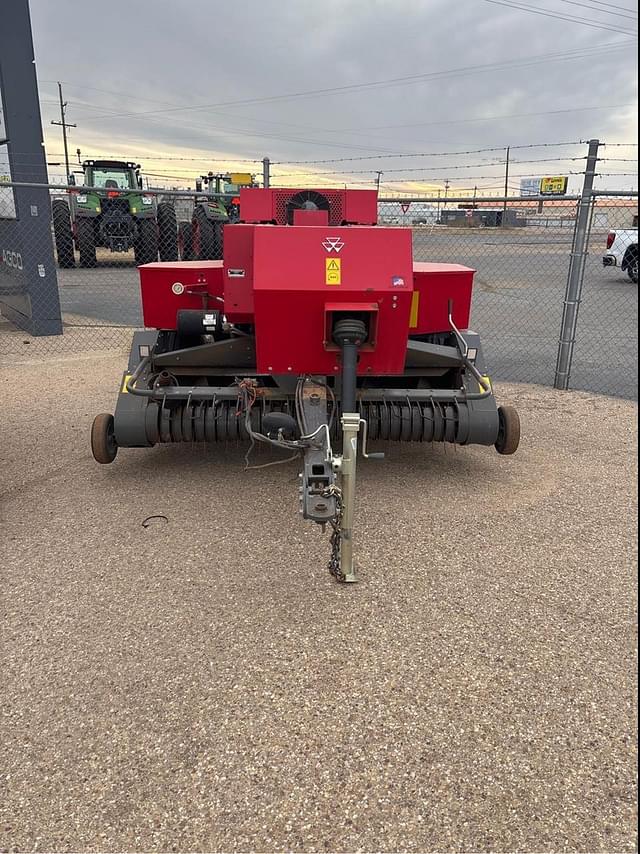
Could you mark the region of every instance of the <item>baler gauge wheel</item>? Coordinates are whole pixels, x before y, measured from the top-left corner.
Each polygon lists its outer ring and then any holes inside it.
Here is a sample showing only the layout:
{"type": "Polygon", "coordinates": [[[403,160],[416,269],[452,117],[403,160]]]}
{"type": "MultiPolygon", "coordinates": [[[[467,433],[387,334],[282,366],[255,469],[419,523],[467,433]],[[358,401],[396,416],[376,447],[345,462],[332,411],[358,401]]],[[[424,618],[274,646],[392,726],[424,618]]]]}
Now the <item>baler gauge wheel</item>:
{"type": "Polygon", "coordinates": [[[500,406],[498,410],[499,424],[498,435],[495,445],[497,452],[503,455],[510,455],[516,452],[519,445],[521,429],[520,419],[517,410],[511,406],[500,406]]]}
{"type": "Polygon", "coordinates": [[[108,464],[114,461],[117,454],[118,446],[115,438],[113,414],[104,413],[96,416],[92,424],[91,431],[91,445],[92,453],[96,461],[102,464],[108,464]]]}

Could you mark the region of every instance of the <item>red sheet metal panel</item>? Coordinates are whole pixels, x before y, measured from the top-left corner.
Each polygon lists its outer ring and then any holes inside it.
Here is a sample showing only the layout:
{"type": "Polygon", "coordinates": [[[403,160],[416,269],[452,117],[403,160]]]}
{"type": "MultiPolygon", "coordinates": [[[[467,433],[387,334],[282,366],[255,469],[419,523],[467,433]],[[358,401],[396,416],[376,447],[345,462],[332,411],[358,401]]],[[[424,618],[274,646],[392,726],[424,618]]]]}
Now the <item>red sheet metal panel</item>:
{"type": "Polygon", "coordinates": [[[453,320],[460,329],[468,329],[470,316],[474,270],[457,264],[413,262],[413,282],[414,288],[409,325],[409,334],[422,334],[449,331],[448,314],[448,305],[450,299],[453,303],[453,320]]]}
{"type": "MultiPolygon", "coordinates": [[[[254,233],[257,226],[242,224],[225,225],[224,234],[224,309],[227,316],[233,323],[253,323],[254,319],[253,278],[254,262],[254,233]]],[[[266,229],[273,226],[261,226],[266,229]]]]}
{"type": "MultiPolygon", "coordinates": [[[[258,370],[267,373],[336,373],[339,369],[339,353],[328,339],[325,326],[328,304],[334,312],[336,305],[344,304],[345,311],[354,312],[354,302],[366,314],[368,304],[377,303],[375,322],[376,342],[362,349],[358,366],[359,374],[399,374],[403,371],[413,288],[411,230],[375,227],[305,227],[254,226],[252,282],[255,318],[258,370]]],[[[225,313],[233,320],[232,309],[225,298],[225,313]]]]}
{"type": "Polygon", "coordinates": [[[144,326],[152,328],[175,330],[177,310],[184,309],[218,308],[220,304],[214,297],[223,296],[223,278],[222,273],[223,261],[194,261],[154,262],[139,267],[144,326]]]}

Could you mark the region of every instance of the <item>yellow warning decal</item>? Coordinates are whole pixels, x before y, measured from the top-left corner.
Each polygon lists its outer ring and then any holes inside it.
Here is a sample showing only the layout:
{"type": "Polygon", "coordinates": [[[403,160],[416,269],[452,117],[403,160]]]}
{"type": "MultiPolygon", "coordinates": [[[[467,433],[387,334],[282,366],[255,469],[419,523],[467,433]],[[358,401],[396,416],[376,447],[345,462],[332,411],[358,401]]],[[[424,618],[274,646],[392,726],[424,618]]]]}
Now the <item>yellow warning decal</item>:
{"type": "Polygon", "coordinates": [[[121,393],[128,393],[127,388],[127,384],[131,378],[132,374],[125,374],[123,380],[122,386],[121,389],[121,393]]]}
{"type": "Polygon", "coordinates": [[[483,387],[483,386],[480,382],[478,383],[479,387],[479,391],[482,393],[488,390],[492,390],[492,386],[490,378],[488,375],[483,375],[483,377],[482,377],[485,382],[487,387],[483,387]]]}
{"type": "Polygon", "coordinates": [[[418,325],[419,303],[420,299],[420,291],[414,291],[412,295],[409,324],[409,328],[416,328],[418,325]]]}
{"type": "Polygon", "coordinates": [[[325,281],[326,285],[341,285],[341,259],[337,258],[325,258],[325,281]]]}

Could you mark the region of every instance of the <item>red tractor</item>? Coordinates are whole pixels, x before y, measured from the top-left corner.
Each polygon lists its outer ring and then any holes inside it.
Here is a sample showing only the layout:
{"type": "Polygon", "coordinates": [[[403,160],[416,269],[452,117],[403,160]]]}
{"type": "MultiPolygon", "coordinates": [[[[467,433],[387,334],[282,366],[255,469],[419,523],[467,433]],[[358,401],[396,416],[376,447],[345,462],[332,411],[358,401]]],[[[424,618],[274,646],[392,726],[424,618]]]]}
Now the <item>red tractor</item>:
{"type": "Polygon", "coordinates": [[[519,442],[520,421],[513,407],[498,407],[486,372],[478,334],[468,329],[474,271],[461,265],[413,262],[411,229],[378,227],[376,191],[269,189],[242,189],[239,223],[226,225],[223,260],[148,264],[140,267],[144,322],[149,331],[135,333],[128,367],[123,376],[114,415],[97,415],[92,428],[92,451],[98,463],[111,463],[120,447],[150,447],[160,443],[247,441],[247,468],[253,447],[261,444],[301,460],[300,487],[301,515],[331,530],[330,572],[340,581],[354,581],[353,522],[358,444],[364,457],[383,457],[367,451],[370,440],[492,445],[502,454],[514,454],[519,442]]]}

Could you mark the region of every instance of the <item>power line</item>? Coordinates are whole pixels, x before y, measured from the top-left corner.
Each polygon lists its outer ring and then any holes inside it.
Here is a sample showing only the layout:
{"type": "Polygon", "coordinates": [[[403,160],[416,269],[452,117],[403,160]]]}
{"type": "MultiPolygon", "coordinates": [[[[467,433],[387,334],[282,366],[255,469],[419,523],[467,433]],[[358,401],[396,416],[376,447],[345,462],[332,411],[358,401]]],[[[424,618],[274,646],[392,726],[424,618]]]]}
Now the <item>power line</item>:
{"type": "MultiPolygon", "coordinates": [[[[252,129],[233,127],[225,123],[223,134],[228,135],[232,130],[234,135],[257,136],[274,139],[320,145],[326,145],[330,147],[344,148],[360,150],[390,151],[378,145],[375,149],[369,146],[323,141],[317,139],[311,140],[269,133],[252,129]]],[[[238,116],[234,118],[252,122],[260,122],[264,124],[310,130],[317,132],[323,132],[321,128],[311,128],[300,125],[238,116]]],[[[74,104],[80,104],[89,109],[108,110],[113,117],[120,115],[118,111],[104,106],[74,99],[74,104]]],[[[208,130],[211,126],[202,124],[182,124],[182,127],[202,128],[208,130]]],[[[162,121],[162,117],[148,116],[149,121],[162,121]]],[[[226,116],[231,114],[213,110],[209,112],[219,115],[226,116]]],[[[54,103],[42,99],[40,103],[54,103]]],[[[96,116],[85,119],[91,121],[96,116]]],[[[324,131],[326,132],[335,133],[340,131],[324,131]]],[[[359,134],[354,135],[369,136],[366,134],[359,134]]]]}
{"type": "Polygon", "coordinates": [[[570,5],[571,5],[589,9],[593,11],[618,17],[629,19],[633,21],[637,21],[637,16],[633,15],[623,14],[617,11],[609,11],[595,7],[586,3],[578,2],[578,0],[559,0],[570,5]]]}
{"type": "Polygon", "coordinates": [[[623,7],[613,4],[607,2],[603,2],[603,0],[591,0],[591,3],[601,6],[609,7],[615,9],[629,12],[633,12],[633,10],[627,7],[623,7]]]}
{"type": "MultiPolygon", "coordinates": [[[[506,114],[486,117],[444,120],[432,122],[424,122],[362,127],[362,131],[373,131],[377,130],[446,125],[484,122],[514,118],[533,117],[548,115],[556,115],[576,112],[620,109],[635,106],[635,101],[621,104],[608,104],[524,113],[506,114]]],[[[257,122],[276,126],[297,128],[325,133],[345,133],[352,135],[370,137],[370,133],[359,132],[354,129],[348,128],[329,129],[282,122],[272,122],[267,120],[250,117],[234,116],[246,121],[257,122]]],[[[110,109],[98,104],[92,104],[74,99],[73,106],[80,104],[91,109],[110,109]]],[[[41,99],[40,104],[56,104],[59,102],[41,99]]],[[[244,129],[233,129],[237,132],[245,132],[251,136],[251,131],[244,129]]],[[[204,125],[195,125],[194,127],[208,127],[204,125]]]]}
{"type": "MultiPolygon", "coordinates": [[[[240,134],[250,137],[258,137],[281,140],[309,145],[316,145],[355,150],[372,150],[380,152],[391,153],[391,149],[370,146],[356,145],[344,142],[337,142],[321,141],[316,137],[309,139],[262,132],[245,128],[233,128],[225,123],[224,128],[218,131],[224,136],[236,136],[240,134]]],[[[567,52],[542,55],[537,61],[534,57],[529,61],[513,60],[508,63],[509,67],[537,64],[541,61],[547,61],[583,58],[588,55],[592,56],[618,49],[626,44],[624,41],[616,43],[608,43],[595,50],[583,48],[567,52]]],[[[149,111],[141,113],[120,114],[111,110],[109,116],[114,118],[124,115],[146,116],[149,120],[162,122],[162,118],[148,113],[168,112],[166,110],[154,111],[149,111]]],[[[461,73],[468,73],[470,69],[459,69],[449,72],[436,72],[426,75],[417,75],[421,79],[438,76],[454,76],[461,73]]],[[[337,87],[344,89],[391,85],[395,85],[396,80],[361,84],[350,87],[337,87]]],[[[210,132],[210,125],[192,123],[188,124],[182,122],[183,127],[201,128],[210,132]]],[[[504,64],[473,67],[471,70],[493,70],[504,66],[504,64]]],[[[171,109],[205,109],[207,105],[176,107],[171,109]]],[[[264,120],[247,117],[243,120],[254,122],[264,122],[264,120]]],[[[105,116],[95,116],[84,119],[89,122],[95,119],[105,118],[105,116]]],[[[275,96],[271,99],[284,99],[297,96],[275,96]]],[[[313,94],[323,90],[315,90],[310,93],[298,93],[298,95],[313,94]]],[[[250,103],[263,101],[266,99],[251,99],[250,103]]],[[[408,82],[415,81],[416,76],[412,76],[408,82]]],[[[311,129],[315,133],[322,129],[311,129]]],[[[227,102],[231,103],[247,103],[245,102],[227,102]]],[[[107,92],[110,90],[97,90],[107,92]]],[[[272,124],[284,124],[268,122],[272,124]]]]}
{"type": "MultiPolygon", "coordinates": [[[[346,133],[350,135],[370,135],[366,131],[415,127],[427,127],[444,125],[485,122],[505,119],[542,116],[547,115],[556,115],[576,112],[618,109],[635,106],[635,102],[618,104],[606,104],[522,113],[506,114],[473,118],[454,119],[425,122],[394,124],[379,126],[360,126],[359,130],[355,128],[344,127],[338,128],[327,128],[283,122],[274,122],[261,118],[235,115],[234,117],[241,120],[282,127],[288,127],[325,133],[346,133]]],[[[74,99],[73,104],[92,109],[105,110],[115,114],[117,111],[100,104],[74,99]]],[[[41,99],[41,103],[58,105],[58,101],[41,99]]],[[[97,91],[112,94],[109,90],[95,89],[97,91]]],[[[75,88],[82,88],[93,89],[93,87],[85,87],[80,85],[75,88]]],[[[155,100],[155,103],[170,103],[155,100]]],[[[217,113],[222,116],[230,114],[217,113]]]]}
{"type": "Polygon", "coordinates": [[[158,110],[130,112],[93,117],[86,121],[94,121],[104,118],[129,117],[139,117],[171,112],[181,112],[193,110],[208,110],[223,107],[263,103],[360,91],[414,83],[429,80],[516,67],[524,67],[554,60],[576,59],[612,48],[617,45],[606,44],[594,49],[581,48],[568,51],[537,55],[525,58],[481,65],[462,67],[440,71],[347,85],[268,96],[209,104],[179,106],[158,110]]]}
{"type": "MultiPolygon", "coordinates": [[[[527,113],[507,114],[477,118],[471,118],[414,123],[363,127],[363,130],[379,130],[399,128],[423,127],[463,123],[473,123],[515,118],[532,117],[587,111],[608,110],[636,106],[635,102],[620,104],[605,104],[597,106],[590,106],[578,108],[570,108],[527,113]]],[[[350,128],[341,128],[340,132],[348,132],[350,128]]]]}
{"type": "Polygon", "coordinates": [[[536,14],[573,23],[579,23],[592,28],[614,32],[630,36],[637,36],[637,32],[631,31],[601,23],[597,23],[581,18],[573,16],[570,17],[554,13],[547,10],[543,10],[521,3],[519,5],[503,0],[483,0],[486,2],[504,7],[536,14]]]}
{"type": "MultiPolygon", "coordinates": [[[[107,90],[99,88],[88,86],[84,84],[72,83],[68,81],[59,81],[66,86],[73,88],[99,92],[105,94],[113,95],[120,99],[123,97],[123,93],[112,90],[107,90]]],[[[126,95],[127,99],[174,106],[175,104],[167,101],[142,97],[127,93],[126,95]]],[[[39,82],[41,83],[52,84],[57,84],[58,81],[44,79],[39,82]]]]}

